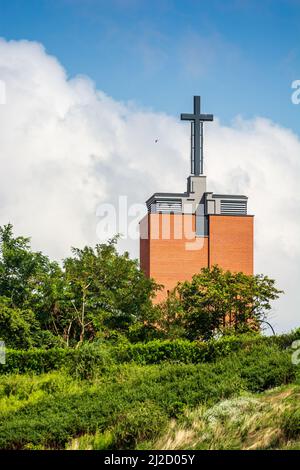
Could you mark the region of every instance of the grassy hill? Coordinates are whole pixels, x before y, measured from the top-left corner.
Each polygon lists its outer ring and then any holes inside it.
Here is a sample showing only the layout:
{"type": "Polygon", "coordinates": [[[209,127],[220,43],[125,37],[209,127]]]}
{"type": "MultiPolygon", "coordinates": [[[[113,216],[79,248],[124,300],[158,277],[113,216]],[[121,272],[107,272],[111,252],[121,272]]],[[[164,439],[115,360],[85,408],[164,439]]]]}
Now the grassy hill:
{"type": "MultiPolygon", "coordinates": [[[[267,339],[239,339],[239,347],[231,349],[236,340],[220,340],[210,344],[200,355],[193,353],[181,343],[146,345],[135,346],[135,353],[109,349],[97,353],[96,346],[76,358],[76,368],[73,362],[60,364],[59,370],[41,371],[37,353],[23,351],[21,369],[26,362],[26,373],[16,372],[16,356],[9,356],[5,374],[0,377],[0,449],[43,449],[47,448],[94,449],[154,448],[161,449],[239,449],[298,448],[300,439],[300,369],[291,362],[291,349],[287,347],[296,336],[294,335],[267,339]]],[[[47,354],[53,358],[53,351],[43,355],[44,368],[47,354]]]]}
{"type": "MultiPolygon", "coordinates": [[[[300,450],[299,414],[300,392],[300,386],[296,385],[277,387],[261,394],[244,394],[234,398],[221,401],[211,407],[200,406],[193,409],[187,409],[179,419],[170,420],[162,436],[154,441],[140,443],[138,449],[177,450],[185,450],[189,449],[204,450],[266,450],[271,449],[294,450],[300,450]]],[[[112,440],[109,433],[103,435],[97,433],[93,435],[86,434],[75,438],[67,445],[67,449],[74,450],[86,450],[97,449],[105,447],[105,437],[108,446],[112,440]]]]}
{"type": "Polygon", "coordinates": [[[247,394],[227,400],[221,401],[212,407],[208,408],[201,406],[193,410],[187,410],[179,423],[172,419],[165,435],[154,443],[154,448],[159,449],[233,449],[250,450],[273,449],[287,449],[300,450],[299,418],[300,388],[297,384],[275,388],[261,394],[247,394]]]}

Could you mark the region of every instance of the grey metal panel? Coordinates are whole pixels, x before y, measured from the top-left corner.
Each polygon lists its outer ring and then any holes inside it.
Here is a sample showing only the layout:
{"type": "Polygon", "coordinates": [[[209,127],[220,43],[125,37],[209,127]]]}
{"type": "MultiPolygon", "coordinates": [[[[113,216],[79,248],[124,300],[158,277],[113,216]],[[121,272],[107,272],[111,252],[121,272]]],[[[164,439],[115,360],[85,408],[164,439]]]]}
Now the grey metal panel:
{"type": "Polygon", "coordinates": [[[239,214],[246,215],[247,213],[247,201],[245,200],[238,200],[236,199],[232,200],[226,199],[228,200],[221,200],[221,214],[239,214]]]}
{"type": "Polygon", "coordinates": [[[152,204],[148,205],[148,211],[151,213],[182,213],[182,203],[181,199],[176,199],[178,200],[172,199],[157,199],[152,204]]]}
{"type": "Polygon", "coordinates": [[[208,216],[196,215],[196,237],[201,237],[208,236],[208,216]]]}
{"type": "Polygon", "coordinates": [[[208,218],[205,214],[205,199],[204,194],[199,204],[196,211],[196,236],[200,237],[207,236],[208,234],[208,218]]]}
{"type": "Polygon", "coordinates": [[[226,198],[233,199],[248,199],[248,197],[243,195],[229,195],[219,194],[215,194],[213,193],[212,197],[215,198],[221,198],[228,199],[226,198]]]}
{"type": "Polygon", "coordinates": [[[216,202],[213,200],[208,200],[207,202],[207,206],[206,210],[207,214],[215,214],[216,211],[215,206],[216,202]]]}
{"type": "Polygon", "coordinates": [[[161,192],[157,193],[155,193],[149,198],[147,199],[149,200],[154,197],[158,196],[175,197],[184,197],[188,195],[188,193],[187,192],[181,193],[162,192],[161,192]]]}
{"type": "Polygon", "coordinates": [[[188,196],[188,194],[186,193],[154,193],[151,197],[147,199],[146,203],[147,207],[157,200],[159,197],[159,199],[164,198],[169,199],[184,198],[188,196]]]}

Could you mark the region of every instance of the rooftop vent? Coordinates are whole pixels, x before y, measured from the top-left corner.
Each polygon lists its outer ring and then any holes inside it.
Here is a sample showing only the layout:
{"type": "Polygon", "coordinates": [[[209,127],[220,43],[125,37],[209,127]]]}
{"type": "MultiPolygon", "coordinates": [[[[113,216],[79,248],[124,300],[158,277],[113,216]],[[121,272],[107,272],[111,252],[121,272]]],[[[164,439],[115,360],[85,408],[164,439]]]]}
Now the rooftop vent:
{"type": "Polygon", "coordinates": [[[231,200],[225,199],[227,200],[221,200],[221,214],[228,215],[247,215],[247,201],[245,200],[231,200]]]}
{"type": "Polygon", "coordinates": [[[148,211],[152,213],[182,213],[182,203],[181,199],[175,200],[160,200],[156,199],[155,202],[151,202],[153,203],[148,206],[148,211]]]}

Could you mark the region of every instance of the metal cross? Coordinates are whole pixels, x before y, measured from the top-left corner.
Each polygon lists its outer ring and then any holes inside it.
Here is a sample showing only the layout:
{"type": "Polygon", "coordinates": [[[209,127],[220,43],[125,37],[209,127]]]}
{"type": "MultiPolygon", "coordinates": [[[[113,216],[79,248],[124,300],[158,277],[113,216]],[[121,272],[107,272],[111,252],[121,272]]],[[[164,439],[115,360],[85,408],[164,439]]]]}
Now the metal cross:
{"type": "Polygon", "coordinates": [[[213,121],[213,114],[201,114],[200,109],[200,96],[194,96],[194,114],[181,114],[181,120],[187,120],[191,121],[191,173],[197,176],[203,174],[203,121],[213,121]]]}

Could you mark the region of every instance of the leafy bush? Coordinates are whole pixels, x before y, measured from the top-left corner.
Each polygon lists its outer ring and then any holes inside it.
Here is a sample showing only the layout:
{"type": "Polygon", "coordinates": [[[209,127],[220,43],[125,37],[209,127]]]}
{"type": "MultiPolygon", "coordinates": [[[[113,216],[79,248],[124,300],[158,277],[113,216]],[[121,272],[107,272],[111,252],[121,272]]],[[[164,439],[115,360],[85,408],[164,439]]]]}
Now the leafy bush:
{"type": "Polygon", "coordinates": [[[259,392],[271,388],[292,382],[296,377],[297,368],[292,363],[290,353],[287,351],[282,351],[276,346],[267,346],[253,348],[251,354],[243,355],[239,353],[241,360],[242,367],[241,372],[241,376],[247,385],[247,389],[254,392],[259,392]],[[259,355],[263,354],[266,359],[262,363],[260,360],[259,355]]]}
{"type": "Polygon", "coordinates": [[[73,353],[73,351],[61,348],[52,348],[48,350],[42,349],[16,350],[6,349],[6,363],[0,366],[0,373],[7,373],[18,372],[20,373],[33,372],[38,374],[58,369],[64,366],[68,363],[69,358],[73,353]]]}
{"type": "Polygon", "coordinates": [[[87,344],[84,343],[79,349],[72,351],[72,354],[68,356],[68,361],[66,366],[71,375],[77,378],[83,379],[87,379],[91,380],[100,372],[104,371],[113,363],[112,356],[109,352],[108,348],[100,344],[90,343],[92,344],[87,343],[87,344]]]}
{"type": "Polygon", "coordinates": [[[8,373],[17,372],[22,373],[33,372],[38,374],[62,368],[66,368],[70,374],[77,378],[81,378],[85,379],[92,378],[96,373],[101,371],[112,363],[112,357],[107,348],[94,344],[84,344],[81,348],[77,349],[53,348],[47,350],[43,349],[17,350],[6,350],[6,364],[0,365],[0,373],[8,373]]]}
{"type": "Polygon", "coordinates": [[[69,450],[106,450],[112,448],[114,442],[112,432],[110,431],[106,431],[102,434],[98,431],[94,434],[84,434],[80,436],[73,438],[67,446],[66,449],[69,450]]]}
{"type": "Polygon", "coordinates": [[[34,333],[39,330],[39,325],[35,318],[34,313],[29,309],[22,309],[11,306],[10,299],[0,296],[0,340],[4,341],[8,346],[25,349],[34,345],[34,333]]]}
{"type": "MultiPolygon", "coordinates": [[[[85,344],[78,349],[56,348],[44,349],[14,350],[8,349],[6,353],[6,364],[0,366],[0,373],[25,372],[43,373],[51,370],[55,370],[64,366],[75,376],[81,378],[93,378],[97,372],[102,372],[108,368],[114,363],[136,362],[138,364],[156,364],[167,361],[177,363],[197,363],[212,362],[225,357],[235,352],[244,351],[250,352],[256,348],[264,345],[276,349],[279,358],[281,351],[290,348],[293,341],[300,339],[300,329],[289,334],[269,337],[253,334],[234,336],[226,336],[218,340],[210,340],[206,342],[192,342],[180,339],[172,341],[168,340],[163,341],[155,340],[145,343],[138,343],[132,344],[122,340],[117,344],[106,342],[97,342],[85,344]]],[[[274,359],[274,367],[278,365],[274,359]]]]}
{"type": "Polygon", "coordinates": [[[163,341],[158,340],[154,340],[147,343],[138,343],[118,346],[114,351],[115,356],[118,362],[126,362],[133,361],[142,364],[153,364],[165,361],[170,361],[187,363],[191,362],[201,362],[204,356],[204,352],[206,348],[204,343],[195,343],[185,340],[178,339],[174,341],[167,340],[163,341]]]}
{"type": "Polygon", "coordinates": [[[185,327],[185,337],[192,339],[209,339],[213,337],[216,331],[222,332],[225,327],[233,327],[234,331],[243,332],[251,330],[257,331],[261,321],[266,321],[267,313],[271,308],[271,301],[277,299],[282,292],[275,287],[275,281],[263,275],[248,275],[241,272],[234,273],[223,269],[216,265],[209,268],[202,268],[200,273],[194,275],[191,281],[186,281],[178,284],[175,290],[178,294],[179,304],[177,308],[185,327]]]}
{"type": "Polygon", "coordinates": [[[59,336],[55,335],[55,334],[48,330],[39,330],[35,335],[34,340],[35,346],[38,348],[46,349],[57,348],[66,348],[66,344],[63,339],[59,336]]]}
{"type": "Polygon", "coordinates": [[[165,411],[154,403],[147,400],[145,402],[140,404],[140,406],[125,412],[124,415],[119,415],[118,419],[118,423],[114,429],[114,440],[113,444],[116,448],[123,449],[134,449],[138,442],[154,439],[163,432],[168,422],[168,417],[165,411]]]}
{"type": "MultiPolygon", "coordinates": [[[[163,362],[157,365],[117,364],[110,366],[104,362],[104,356],[99,356],[102,366],[102,375],[95,377],[93,351],[76,351],[78,361],[83,361],[78,370],[78,377],[82,379],[81,372],[85,357],[91,357],[89,381],[82,380],[78,382],[68,374],[68,383],[62,371],[54,373],[62,384],[57,386],[53,378],[42,385],[43,376],[29,378],[25,380],[23,402],[16,409],[13,405],[9,411],[0,415],[0,449],[14,449],[25,448],[29,445],[63,449],[71,439],[84,434],[90,434],[112,432],[114,448],[132,448],[142,440],[150,440],[162,432],[166,418],[180,417],[186,407],[192,408],[202,404],[211,406],[222,400],[238,396],[246,391],[260,392],[274,386],[293,381],[298,368],[291,364],[289,351],[281,351],[278,345],[271,346],[261,343],[249,348],[242,349],[214,362],[198,364],[181,364],[163,362]],[[32,382],[39,381],[39,386],[31,391],[27,380],[32,382]],[[29,401],[27,397],[38,391],[40,395],[37,399],[29,401]]],[[[16,386],[4,376],[6,387],[1,392],[9,398],[21,385],[16,386]]]]}
{"type": "Polygon", "coordinates": [[[130,447],[145,435],[149,438],[159,432],[155,420],[162,426],[166,416],[173,417],[174,405],[180,402],[186,405],[195,406],[200,402],[208,401],[213,403],[218,400],[219,395],[228,396],[239,391],[242,387],[242,383],[236,378],[232,379],[228,373],[221,375],[204,370],[202,365],[169,365],[162,368],[158,366],[131,366],[125,370],[120,370],[117,376],[105,376],[105,381],[101,382],[98,386],[68,394],[58,392],[41,398],[38,402],[30,403],[0,420],[0,449],[20,449],[26,447],[29,443],[35,446],[40,445],[46,448],[63,448],[71,438],[86,433],[103,432],[109,428],[115,433],[115,448],[130,447]],[[132,425],[138,419],[144,423],[145,431],[132,425]],[[155,404],[149,412],[149,401],[155,404]],[[156,411],[151,422],[151,415],[154,411],[154,406],[156,411]],[[138,418],[140,409],[143,414],[138,418]]]}
{"type": "Polygon", "coordinates": [[[249,351],[253,348],[260,345],[278,346],[282,350],[289,348],[294,340],[300,339],[300,329],[288,335],[267,337],[256,334],[247,334],[235,336],[225,336],[217,340],[214,339],[204,342],[179,339],[173,341],[167,340],[163,341],[159,340],[154,340],[147,343],[124,344],[117,347],[112,351],[117,362],[128,362],[133,361],[140,364],[153,364],[166,361],[189,363],[211,362],[225,357],[229,354],[243,350],[249,351]]]}

